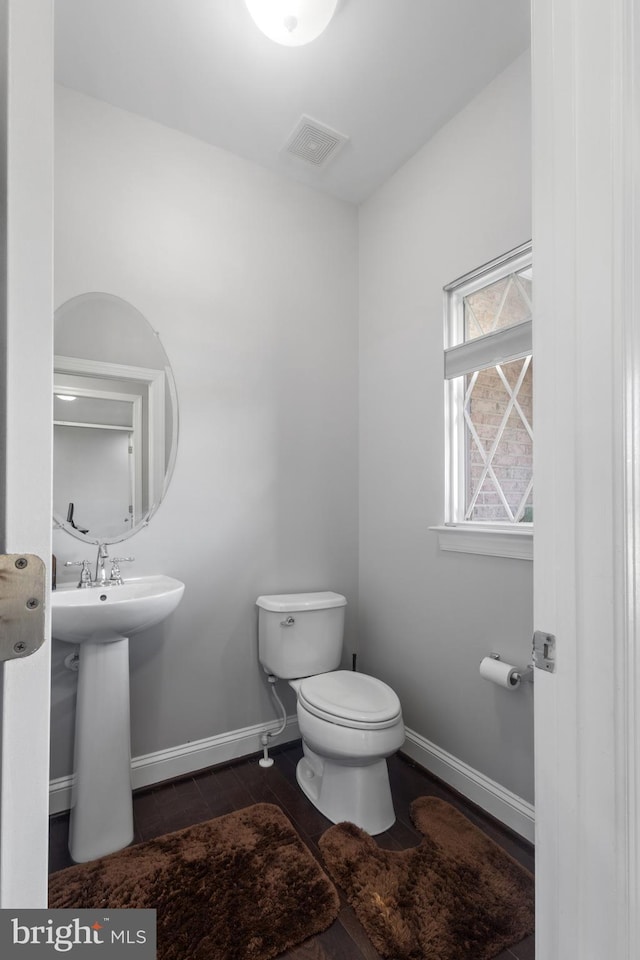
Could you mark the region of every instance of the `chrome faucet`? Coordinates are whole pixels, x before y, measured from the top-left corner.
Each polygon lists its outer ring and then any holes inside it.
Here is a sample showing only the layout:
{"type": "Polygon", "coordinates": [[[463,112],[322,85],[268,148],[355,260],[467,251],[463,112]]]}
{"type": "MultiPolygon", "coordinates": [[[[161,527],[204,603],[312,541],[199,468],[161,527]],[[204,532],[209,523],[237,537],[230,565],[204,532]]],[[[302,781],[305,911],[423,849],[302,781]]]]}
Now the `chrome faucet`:
{"type": "Polygon", "coordinates": [[[134,556],[109,558],[107,544],[99,544],[96,561],[95,578],[91,577],[90,560],[66,561],[65,566],[77,565],[82,567],[78,588],[86,588],[95,586],[102,587],[109,585],[122,585],[124,581],[119,566],[120,562],[130,562],[134,560],[134,556]],[[110,574],[108,576],[106,566],[107,562],[111,564],[110,574]]]}
{"type": "Polygon", "coordinates": [[[106,544],[99,544],[97,553],[95,577],[94,580],[95,585],[101,585],[107,583],[107,572],[105,566],[105,561],[108,561],[108,550],[106,544]]]}

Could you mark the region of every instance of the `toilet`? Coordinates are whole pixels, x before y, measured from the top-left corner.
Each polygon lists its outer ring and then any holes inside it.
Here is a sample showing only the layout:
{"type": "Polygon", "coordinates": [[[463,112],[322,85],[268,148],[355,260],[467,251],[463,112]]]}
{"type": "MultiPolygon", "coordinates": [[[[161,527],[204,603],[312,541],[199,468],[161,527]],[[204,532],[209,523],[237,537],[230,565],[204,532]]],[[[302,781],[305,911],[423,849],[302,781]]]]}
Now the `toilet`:
{"type": "Polygon", "coordinates": [[[401,748],[405,738],[400,702],[394,691],[382,681],[361,673],[338,669],[341,662],[346,599],[338,593],[323,592],[262,596],[256,600],[259,611],[258,640],[260,663],[267,674],[289,682],[297,696],[297,713],[304,754],[297,766],[297,781],[304,794],[332,822],[350,821],[373,835],[383,832],[395,822],[386,758],[401,748]]]}

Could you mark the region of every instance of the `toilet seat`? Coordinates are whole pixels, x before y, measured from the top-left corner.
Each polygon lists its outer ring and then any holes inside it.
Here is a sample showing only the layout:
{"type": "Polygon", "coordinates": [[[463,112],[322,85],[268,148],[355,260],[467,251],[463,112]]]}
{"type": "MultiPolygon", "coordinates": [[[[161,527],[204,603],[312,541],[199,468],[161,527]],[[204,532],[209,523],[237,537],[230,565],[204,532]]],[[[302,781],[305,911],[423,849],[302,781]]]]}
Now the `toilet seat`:
{"type": "Polygon", "coordinates": [[[368,675],[349,671],[335,671],[304,678],[298,688],[298,704],[318,718],[343,726],[364,730],[384,729],[395,725],[401,717],[400,702],[395,692],[385,683],[368,675]]]}

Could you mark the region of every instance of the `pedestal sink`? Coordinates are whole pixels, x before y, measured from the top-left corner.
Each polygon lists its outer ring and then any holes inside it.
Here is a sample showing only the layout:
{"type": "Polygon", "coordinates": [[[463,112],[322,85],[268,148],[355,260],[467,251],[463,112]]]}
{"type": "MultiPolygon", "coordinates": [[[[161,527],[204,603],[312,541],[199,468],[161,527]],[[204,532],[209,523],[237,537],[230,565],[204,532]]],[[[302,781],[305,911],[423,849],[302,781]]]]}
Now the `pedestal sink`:
{"type": "Polygon", "coordinates": [[[184,594],[184,584],[170,577],[158,575],[132,579],[118,585],[95,585],[82,589],[65,583],[52,593],[52,634],[60,640],[79,645],[79,667],[75,730],[74,770],[69,842],[70,855],[77,862],[87,862],[126,846],[133,840],[133,824],[131,784],[129,681],[129,638],[163,620],[174,611],[184,594]]]}

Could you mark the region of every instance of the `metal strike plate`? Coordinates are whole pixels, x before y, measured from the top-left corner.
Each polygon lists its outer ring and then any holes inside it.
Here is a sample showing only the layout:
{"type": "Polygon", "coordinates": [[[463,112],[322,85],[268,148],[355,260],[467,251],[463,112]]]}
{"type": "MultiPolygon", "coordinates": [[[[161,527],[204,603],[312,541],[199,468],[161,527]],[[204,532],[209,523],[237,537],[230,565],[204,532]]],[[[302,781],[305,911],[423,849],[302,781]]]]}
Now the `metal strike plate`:
{"type": "Polygon", "coordinates": [[[45,565],[40,557],[30,554],[0,555],[0,661],[7,661],[26,657],[38,650],[44,641],[45,601],[45,565]]]}
{"type": "Polygon", "coordinates": [[[550,672],[555,672],[555,653],[556,639],[554,635],[541,631],[535,631],[533,639],[533,660],[536,668],[550,672]]]}

